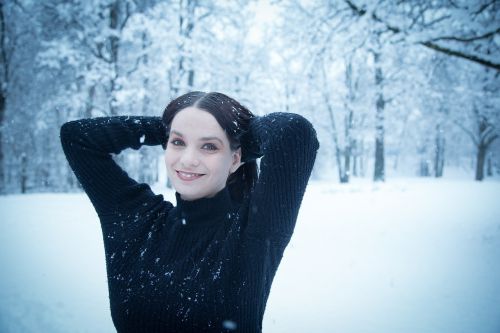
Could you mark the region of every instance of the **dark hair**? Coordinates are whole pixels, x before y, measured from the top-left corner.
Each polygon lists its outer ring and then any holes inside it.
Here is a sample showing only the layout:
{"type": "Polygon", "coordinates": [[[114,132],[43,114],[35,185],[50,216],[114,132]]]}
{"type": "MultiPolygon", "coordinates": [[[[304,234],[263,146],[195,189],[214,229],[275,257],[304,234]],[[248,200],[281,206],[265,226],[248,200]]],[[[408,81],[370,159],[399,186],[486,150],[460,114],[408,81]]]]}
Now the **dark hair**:
{"type": "MultiPolygon", "coordinates": [[[[185,108],[190,107],[196,107],[208,112],[214,117],[225,132],[229,141],[231,150],[236,150],[241,146],[240,138],[249,128],[250,119],[254,117],[251,111],[229,96],[216,92],[207,93],[199,91],[193,91],[178,97],[170,102],[165,109],[162,116],[162,121],[169,134],[171,124],[176,114],[185,108]]],[[[233,173],[228,177],[227,184],[231,197],[235,200],[241,202],[245,197],[249,195],[253,188],[257,179],[257,165],[255,160],[246,162],[242,165],[233,173]]]]}

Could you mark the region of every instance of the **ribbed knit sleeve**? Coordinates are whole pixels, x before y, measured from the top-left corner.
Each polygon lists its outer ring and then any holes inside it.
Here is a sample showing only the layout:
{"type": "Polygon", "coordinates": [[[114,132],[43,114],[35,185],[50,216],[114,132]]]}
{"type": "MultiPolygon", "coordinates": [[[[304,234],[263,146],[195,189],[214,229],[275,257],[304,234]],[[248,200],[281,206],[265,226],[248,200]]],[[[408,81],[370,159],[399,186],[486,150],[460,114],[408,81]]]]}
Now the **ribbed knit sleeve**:
{"type": "Polygon", "coordinates": [[[147,184],[139,184],[126,173],[112,158],[111,153],[117,154],[127,148],[138,149],[143,145],[165,145],[167,140],[167,134],[160,117],[124,116],[102,117],[77,120],[68,122],[62,125],[60,132],[60,138],[63,150],[69,163],[77,178],[86,192],[99,215],[105,215],[120,212],[132,211],[144,204],[148,205],[152,201],[163,201],[163,196],[154,194],[147,184]]]}
{"type": "Polygon", "coordinates": [[[250,201],[248,229],[250,235],[260,238],[278,238],[287,244],[293,232],[301,203],[314,163],[319,145],[315,131],[311,123],[306,119],[298,114],[277,112],[252,119],[248,135],[250,144],[258,148],[263,156],[260,162],[260,174],[250,201]]]}

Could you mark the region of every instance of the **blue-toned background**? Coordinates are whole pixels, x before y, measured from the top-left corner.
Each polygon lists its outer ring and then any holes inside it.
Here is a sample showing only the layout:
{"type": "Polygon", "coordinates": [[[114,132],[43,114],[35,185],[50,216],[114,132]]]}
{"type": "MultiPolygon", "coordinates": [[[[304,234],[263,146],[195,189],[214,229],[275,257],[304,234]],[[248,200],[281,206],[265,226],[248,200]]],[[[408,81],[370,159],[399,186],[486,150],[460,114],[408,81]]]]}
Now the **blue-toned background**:
{"type": "MultiPolygon", "coordinates": [[[[59,129],[64,122],[78,118],[117,115],[159,115],[170,100],[190,90],[221,91],[239,100],[258,115],[279,111],[299,113],[309,119],[316,129],[321,146],[294,235],[276,277],[264,319],[264,332],[500,332],[500,209],[497,203],[500,192],[500,7],[499,1],[405,1],[319,0],[213,1],[191,0],[116,0],[62,1],[0,0],[0,268],[0,332],[113,332],[107,294],[103,249],[98,218],[70,169],[60,146],[59,129]]],[[[145,147],[137,151],[126,151],[116,159],[131,176],[173,200],[173,190],[167,187],[161,147],[145,147]]]]}

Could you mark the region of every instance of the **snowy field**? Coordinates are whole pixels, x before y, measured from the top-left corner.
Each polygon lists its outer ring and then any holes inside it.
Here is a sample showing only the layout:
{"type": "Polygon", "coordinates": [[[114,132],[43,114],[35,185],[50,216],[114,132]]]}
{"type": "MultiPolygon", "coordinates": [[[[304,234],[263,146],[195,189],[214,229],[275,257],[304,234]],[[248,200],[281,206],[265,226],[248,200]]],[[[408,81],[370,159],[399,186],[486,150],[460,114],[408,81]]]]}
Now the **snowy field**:
{"type": "MultiPolygon", "coordinates": [[[[500,182],[491,180],[481,183],[465,180],[439,180],[406,178],[379,184],[363,181],[347,185],[323,182],[311,182],[304,199],[296,229],[274,281],[262,328],[264,333],[307,332],[374,333],[499,333],[500,326],[500,182]]],[[[0,282],[0,333],[115,332],[109,310],[102,240],[97,217],[85,194],[33,194],[0,197],[0,263],[2,271],[0,282]]],[[[166,192],[165,199],[173,199],[173,192],[166,192]]]]}

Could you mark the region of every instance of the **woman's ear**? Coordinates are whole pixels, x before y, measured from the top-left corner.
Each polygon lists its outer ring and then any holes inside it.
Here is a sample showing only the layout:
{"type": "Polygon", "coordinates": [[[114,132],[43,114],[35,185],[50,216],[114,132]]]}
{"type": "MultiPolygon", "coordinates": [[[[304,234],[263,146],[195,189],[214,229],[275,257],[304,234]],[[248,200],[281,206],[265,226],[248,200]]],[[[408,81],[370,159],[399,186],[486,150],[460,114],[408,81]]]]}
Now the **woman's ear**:
{"type": "Polygon", "coordinates": [[[241,161],[241,147],[234,151],[232,153],[232,164],[230,169],[230,173],[234,173],[243,163],[241,161]]]}

